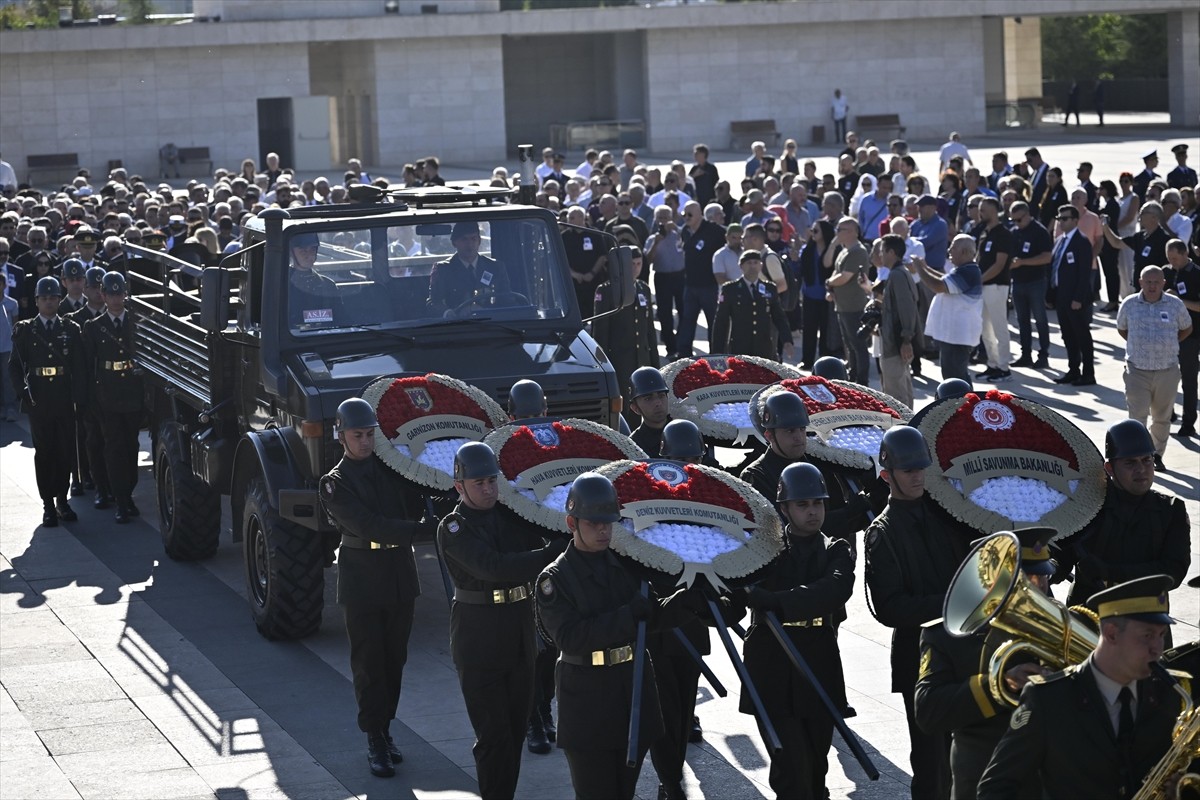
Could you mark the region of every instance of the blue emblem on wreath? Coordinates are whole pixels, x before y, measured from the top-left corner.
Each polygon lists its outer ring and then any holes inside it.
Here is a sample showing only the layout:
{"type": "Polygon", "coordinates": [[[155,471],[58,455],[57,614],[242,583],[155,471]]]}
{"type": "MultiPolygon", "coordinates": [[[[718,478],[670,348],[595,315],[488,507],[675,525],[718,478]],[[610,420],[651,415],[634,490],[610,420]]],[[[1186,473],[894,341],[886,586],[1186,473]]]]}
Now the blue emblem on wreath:
{"type": "Polygon", "coordinates": [[[669,462],[653,462],[648,467],[649,474],[654,478],[671,486],[676,486],[686,482],[687,478],[686,472],[677,464],[669,462]]]}
{"type": "Polygon", "coordinates": [[[543,447],[555,447],[559,445],[560,441],[558,434],[551,424],[540,424],[528,426],[536,442],[543,447]]]}

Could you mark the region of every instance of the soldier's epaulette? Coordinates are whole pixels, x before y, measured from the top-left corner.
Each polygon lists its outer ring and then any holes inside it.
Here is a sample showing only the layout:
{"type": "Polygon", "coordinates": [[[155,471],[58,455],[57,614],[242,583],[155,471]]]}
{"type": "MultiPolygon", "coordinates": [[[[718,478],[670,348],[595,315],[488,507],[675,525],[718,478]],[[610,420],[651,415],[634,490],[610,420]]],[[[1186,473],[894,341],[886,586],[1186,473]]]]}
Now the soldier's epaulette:
{"type": "Polygon", "coordinates": [[[1062,670],[1044,676],[1040,675],[1032,675],[1029,679],[1030,683],[1040,684],[1051,683],[1060,680],[1076,673],[1082,668],[1082,664],[1077,664],[1068,666],[1062,670]]]}
{"type": "Polygon", "coordinates": [[[1200,640],[1190,642],[1166,650],[1162,655],[1162,660],[1169,663],[1179,658],[1191,655],[1200,649],[1200,640]]]}

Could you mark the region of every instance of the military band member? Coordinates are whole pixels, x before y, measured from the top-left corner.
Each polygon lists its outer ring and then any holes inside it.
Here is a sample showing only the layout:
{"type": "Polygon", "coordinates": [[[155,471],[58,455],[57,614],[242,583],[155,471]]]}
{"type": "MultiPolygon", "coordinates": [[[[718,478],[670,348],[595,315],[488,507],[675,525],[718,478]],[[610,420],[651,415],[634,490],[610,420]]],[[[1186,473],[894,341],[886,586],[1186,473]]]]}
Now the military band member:
{"type": "Polygon", "coordinates": [[[760,279],[763,265],[762,252],[748,248],[739,255],[739,262],[743,275],[742,279],[727,282],[721,285],[715,320],[713,324],[712,352],[754,356],[774,360],[778,354],[778,341],[781,336],[784,341],[784,358],[791,360],[794,356],[791,327],[781,306],[774,284],[760,279]]]}
{"type": "Polygon", "coordinates": [[[377,777],[391,777],[403,758],[390,733],[390,721],[396,717],[414,614],[415,599],[421,593],[412,543],[421,526],[410,511],[405,483],[399,474],[380,461],[373,451],[377,419],[371,404],[357,397],[341,402],[337,410],[337,437],[344,449],[343,459],[319,481],[322,506],[341,534],[338,562],[337,602],[344,610],[359,729],[367,734],[369,769],[377,777]]]}
{"type": "MultiPolygon", "coordinates": [[[[975,800],[978,782],[996,745],[1007,728],[1012,709],[1003,699],[992,696],[988,688],[990,658],[1000,645],[1013,638],[1011,633],[987,626],[967,637],[952,637],[940,620],[922,629],[920,671],[915,693],[915,711],[918,724],[928,734],[952,733],[950,758],[953,800],[975,800]]],[[[1054,528],[1033,527],[1014,531],[1021,545],[1020,564],[1023,573],[1038,590],[1049,596],[1050,578],[1057,567],[1050,555],[1049,541],[1058,533],[1054,528]]],[[[1046,675],[1051,671],[1034,662],[1015,663],[1005,672],[1007,689],[1016,695],[1032,675],[1046,675]]],[[[1034,779],[1026,783],[1020,797],[1040,797],[1038,782],[1034,779]]]]}
{"type": "Polygon", "coordinates": [[[442,520],[436,536],[455,587],[450,620],[451,651],[476,740],[472,750],[477,769],[479,789],[482,798],[512,798],[516,791],[521,759],[532,707],[537,646],[531,597],[534,579],[567,545],[561,536],[546,544],[535,526],[519,522],[497,507],[500,468],[493,450],[482,442],[470,442],[459,447],[454,463],[454,484],[460,498],[454,510],[442,520]]]}
{"type": "Polygon", "coordinates": [[[87,363],[90,389],[94,390],[94,401],[100,418],[104,442],[104,460],[117,508],[114,518],[117,523],[124,523],[141,514],[131,497],[138,481],[139,434],[144,414],[142,370],[134,363],[135,319],[125,306],[127,291],[125,276],[112,270],[104,275],[101,288],[106,312],[84,324],[83,341],[87,363]]]}
{"type": "Polygon", "coordinates": [[[634,371],[630,379],[630,408],[641,419],[641,423],[632,433],[630,437],[648,456],[655,458],[659,456],[663,428],[670,420],[667,397],[668,388],[660,371],[653,367],[642,367],[634,371]]]}
{"type": "MultiPolygon", "coordinates": [[[[781,742],[783,750],[772,755],[769,782],[777,797],[822,800],[829,797],[825,783],[835,723],[807,679],[794,668],[763,618],[768,610],[776,613],[791,639],[837,708],[846,706],[845,682],[833,621],[853,593],[854,563],[848,543],[822,534],[828,491],[822,474],[813,464],[792,463],[782,471],[776,494],[777,502],[786,520],[784,553],[771,564],[764,580],[747,591],[747,603],[754,612],[744,647],[744,659],[781,742]]],[[[741,713],[753,713],[755,708],[744,693],[740,705],[741,713]]]]}
{"type": "Polygon", "coordinates": [[[639,582],[609,551],[613,524],[620,519],[617,493],[608,479],[595,473],[585,473],[574,480],[567,499],[567,523],[573,538],[566,550],[539,577],[535,594],[540,627],[562,650],[557,675],[559,714],[558,746],[565,751],[575,795],[580,800],[631,800],[646,751],[663,730],[653,662],[647,658],[641,691],[640,723],[635,767],[626,767],[626,751],[632,699],[634,649],[638,620],[646,621],[650,630],[671,628],[685,622],[699,606],[693,593],[682,589],[664,600],[640,595],[639,582]]]}
{"type": "Polygon", "coordinates": [[[85,389],[85,365],[80,330],[74,321],[56,316],[63,288],[54,276],[44,276],[35,285],[36,316],[14,324],[9,365],[10,377],[24,411],[28,414],[33,445],[36,480],[44,508],[43,527],[55,527],[59,519],[70,522],[78,518],[67,499],[75,444],[74,405],[83,401],[85,389]]]}
{"type": "MultiPolygon", "coordinates": [[[[85,463],[96,492],[92,505],[99,510],[109,509],[114,501],[104,455],[104,441],[100,414],[92,392],[77,409],[77,421],[83,432],[82,439],[77,445],[81,463],[85,463]]],[[[103,300],[102,285],[105,270],[100,267],[93,267],[86,272],[83,293],[86,302],[83,307],[68,316],[82,329],[87,322],[105,313],[106,307],[103,300]]]]}
{"type": "MultiPolygon", "coordinates": [[[[649,286],[640,279],[644,259],[640,248],[634,247],[632,262],[635,281],[634,299],[632,305],[594,320],[592,324],[592,335],[612,362],[619,386],[627,385],[633,372],[640,367],[660,367],[660,361],[657,350],[657,336],[654,326],[654,296],[649,286]]],[[[608,280],[595,288],[594,313],[599,315],[615,309],[616,287],[608,280]]]]}
{"type": "Polygon", "coordinates": [[[971,534],[942,511],[925,491],[925,472],[932,462],[925,440],[917,428],[896,425],[885,433],[880,448],[881,475],[891,490],[886,508],[868,527],[865,538],[865,576],[869,590],[870,609],[880,623],[893,629],[891,648],[891,691],[902,694],[909,730],[913,776],[911,789],[914,800],[941,800],[949,795],[949,737],[944,734],[927,734],[916,725],[914,697],[920,662],[919,645],[921,626],[941,616],[947,588],[967,552],[971,534]]]}
{"type": "Polygon", "coordinates": [[[1038,776],[1047,800],[1079,798],[1126,800],[1138,791],[1145,776],[1171,746],[1173,729],[1181,708],[1180,698],[1164,680],[1152,674],[1150,666],[1163,655],[1165,633],[1174,620],[1169,616],[1167,594],[1174,581],[1169,575],[1151,575],[1114,586],[1088,598],[1101,620],[1100,643],[1087,661],[1046,677],[1033,676],[1022,692],[1021,699],[979,783],[978,800],[1016,800],[1027,777],[1038,776]]]}

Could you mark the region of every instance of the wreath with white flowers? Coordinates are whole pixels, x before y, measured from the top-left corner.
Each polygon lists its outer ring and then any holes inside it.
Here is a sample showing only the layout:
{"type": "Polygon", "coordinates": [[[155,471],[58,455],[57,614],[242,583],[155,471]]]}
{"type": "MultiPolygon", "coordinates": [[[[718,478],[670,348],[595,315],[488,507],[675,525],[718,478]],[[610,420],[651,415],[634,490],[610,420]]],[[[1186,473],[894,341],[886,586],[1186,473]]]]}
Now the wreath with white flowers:
{"type": "Polygon", "coordinates": [[[420,485],[444,491],[453,488],[453,463],[458,447],[469,441],[480,441],[493,428],[506,422],[508,417],[498,403],[480,389],[445,375],[430,373],[423,376],[377,379],[364,390],[363,397],[375,409],[380,435],[375,436],[375,452],[385,464],[420,485]]]}
{"type": "Polygon", "coordinates": [[[750,398],[763,386],[777,382],[781,379],[799,377],[802,373],[790,365],[749,355],[712,355],[677,360],[663,368],[662,373],[668,388],[668,409],[672,418],[692,420],[704,436],[741,446],[751,436],[762,437],[752,424],[748,408],[750,398]]]}
{"type": "Polygon", "coordinates": [[[483,441],[495,451],[501,470],[500,501],[522,517],[547,529],[567,532],[565,514],[567,493],[575,477],[614,461],[646,458],[646,454],[629,438],[610,428],[588,420],[570,419],[527,421],[501,426],[487,435],[483,441]]]}
{"type": "Polygon", "coordinates": [[[611,547],[618,553],[652,569],[675,577],[679,585],[690,585],[703,573],[714,587],[721,589],[725,580],[744,578],[766,566],[783,551],[782,524],[772,504],[750,485],[717,468],[665,460],[643,461],[616,461],[596,470],[611,480],[617,491],[622,521],[614,525],[611,547]]]}
{"type": "Polygon", "coordinates": [[[809,416],[807,456],[838,466],[859,470],[874,470],[880,442],[886,430],[895,425],[903,424],[912,418],[913,412],[907,405],[887,394],[856,383],[813,375],[787,379],[767,387],[756,393],[751,403],[751,419],[756,428],[762,429],[762,414],[767,398],[781,391],[792,391],[803,400],[809,416]]]}
{"type": "Polygon", "coordinates": [[[1055,528],[1060,539],[1083,528],[1102,510],[1106,488],[1102,456],[1090,439],[1069,420],[1047,406],[992,389],[985,394],[969,393],[963,397],[939,401],[927,409],[918,425],[929,446],[933,463],[927,473],[926,488],[932,498],[956,518],[983,533],[1026,525],[1042,525],[1055,528]]]}

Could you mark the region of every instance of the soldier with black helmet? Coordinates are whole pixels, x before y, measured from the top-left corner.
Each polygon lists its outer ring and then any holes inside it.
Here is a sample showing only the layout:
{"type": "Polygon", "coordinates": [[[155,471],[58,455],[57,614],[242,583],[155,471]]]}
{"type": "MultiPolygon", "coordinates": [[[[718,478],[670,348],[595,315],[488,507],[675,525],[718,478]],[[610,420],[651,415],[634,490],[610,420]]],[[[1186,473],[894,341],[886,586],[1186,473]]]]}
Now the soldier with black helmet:
{"type": "MultiPolygon", "coordinates": [[[[86,464],[86,469],[80,469],[91,478],[94,487],[88,487],[85,482],[82,488],[94,488],[96,492],[93,502],[95,508],[101,510],[110,508],[114,501],[104,455],[104,441],[100,414],[93,395],[85,398],[77,410],[77,423],[82,432],[77,431],[77,448],[80,464],[86,464]]],[[[103,300],[102,283],[106,271],[101,267],[92,267],[86,271],[83,291],[85,302],[84,306],[67,316],[82,329],[91,320],[105,313],[106,308],[103,300]]]]}
{"type": "Polygon", "coordinates": [[[973,388],[969,382],[960,378],[950,378],[940,382],[936,388],[935,394],[937,399],[941,400],[949,398],[960,398],[973,391],[973,388]]]}
{"type": "Polygon", "coordinates": [[[646,621],[650,630],[667,629],[684,623],[699,607],[696,595],[683,588],[665,599],[641,595],[638,581],[609,550],[613,524],[620,520],[618,496],[610,480],[596,473],[585,473],[574,480],[567,498],[567,524],[573,537],[565,552],[541,573],[535,590],[539,628],[561,648],[557,691],[559,706],[558,746],[565,751],[575,795],[579,800],[631,800],[644,757],[651,743],[664,732],[652,659],[647,659],[642,685],[636,766],[626,766],[626,751],[632,702],[633,662],[638,621],[646,621]]]}
{"type": "Polygon", "coordinates": [[[74,321],[56,316],[63,288],[54,276],[44,276],[35,285],[36,316],[15,323],[12,336],[12,350],[8,367],[12,384],[21,400],[22,410],[28,413],[35,454],[34,460],[38,489],[44,505],[43,526],[55,527],[60,519],[69,522],[78,519],[67,498],[75,445],[74,406],[83,400],[85,389],[85,365],[79,326],[74,321]]]}
{"type": "Polygon", "coordinates": [[[345,450],[342,460],[320,480],[319,493],[323,508],[341,535],[338,563],[337,602],[344,610],[359,729],[368,735],[368,764],[373,775],[390,778],[404,757],[389,733],[390,722],[396,716],[414,613],[414,607],[420,588],[412,542],[422,528],[410,511],[408,488],[401,476],[378,459],[373,445],[378,422],[371,404],[360,398],[351,398],[338,405],[336,435],[345,450]]]}
{"type": "Polygon", "coordinates": [[[1068,605],[1082,604],[1093,594],[1111,585],[1152,574],[1169,574],[1176,588],[1186,575],[1191,562],[1191,546],[1189,517],[1183,500],[1153,488],[1155,473],[1155,445],[1146,427],[1139,420],[1125,419],[1110,426],[1105,437],[1105,469],[1107,484],[1104,506],[1093,521],[1063,544],[1063,568],[1075,567],[1075,579],[1067,600],[1068,605]]]}
{"type": "Polygon", "coordinates": [[[472,749],[482,798],[512,798],[516,792],[521,758],[533,704],[535,660],[538,655],[531,598],[534,578],[566,547],[566,539],[557,537],[547,544],[537,528],[507,515],[497,506],[500,469],[494,452],[483,442],[468,442],[459,448],[454,459],[454,484],[460,499],[454,510],[442,520],[436,536],[455,588],[450,618],[451,652],[476,741],[472,749]]]}
{"type": "Polygon", "coordinates": [[[869,591],[869,607],[878,621],[893,630],[891,646],[891,691],[902,694],[909,730],[913,776],[911,789],[914,800],[940,800],[948,796],[950,785],[949,762],[949,737],[945,734],[925,734],[916,724],[914,698],[920,663],[919,643],[921,626],[941,616],[946,591],[973,538],[971,532],[945,514],[925,492],[925,471],[932,463],[927,445],[919,429],[908,426],[890,427],[881,441],[879,459],[881,476],[891,490],[887,506],[865,531],[865,577],[869,591]]]}
{"type": "MultiPolygon", "coordinates": [[[[746,591],[746,602],[753,614],[743,650],[745,662],[782,744],[782,751],[771,755],[770,785],[778,797],[827,798],[825,781],[835,724],[807,679],[793,667],[764,620],[767,611],[775,612],[787,633],[835,705],[840,708],[846,707],[845,683],[834,624],[835,616],[849,599],[854,587],[854,561],[847,542],[824,535],[822,530],[829,493],[825,479],[812,463],[791,463],[781,472],[775,496],[785,523],[785,550],[768,568],[764,579],[746,591]]],[[[744,694],[740,706],[741,713],[754,714],[753,704],[744,694]]]]}
{"type": "Polygon", "coordinates": [[[818,359],[814,364],[812,370],[812,375],[822,377],[828,380],[848,380],[848,376],[845,362],[843,359],[833,356],[825,356],[818,359]]]}
{"type": "Polygon", "coordinates": [[[651,457],[658,457],[660,452],[662,430],[670,419],[667,401],[668,388],[660,370],[653,367],[642,367],[634,371],[630,379],[630,409],[641,419],[641,423],[629,437],[651,457]]]}
{"type": "Polygon", "coordinates": [[[510,419],[515,420],[544,417],[547,411],[547,404],[543,389],[535,380],[523,379],[513,384],[509,391],[507,409],[510,419]]]}
{"type": "Polygon", "coordinates": [[[138,439],[144,413],[142,371],[134,362],[135,319],[125,306],[127,291],[125,276],[112,270],[104,275],[101,289],[106,311],[83,326],[83,341],[88,371],[89,387],[94,389],[94,402],[100,419],[104,442],[104,459],[109,481],[117,506],[115,522],[124,523],[141,514],[131,498],[138,479],[138,439]]]}
{"type": "MultiPolygon", "coordinates": [[[[922,628],[920,641],[920,670],[915,692],[915,711],[918,724],[929,734],[950,733],[952,738],[950,758],[953,800],[975,800],[977,785],[996,745],[1007,729],[1013,708],[1002,698],[993,696],[988,687],[991,657],[1000,646],[1013,638],[1012,634],[987,624],[970,636],[952,636],[940,621],[922,628]]],[[[1020,545],[1020,569],[1032,585],[1049,597],[1051,579],[1057,568],[1049,542],[1058,534],[1054,528],[1039,526],[1012,531],[1020,545]]],[[[1016,658],[1005,672],[1006,689],[1016,696],[1033,675],[1048,675],[1050,670],[1029,659],[1016,658]]],[[[1033,778],[1024,785],[1018,797],[1041,797],[1040,784],[1033,778]]]]}

